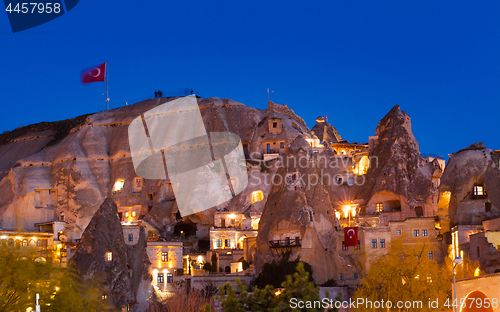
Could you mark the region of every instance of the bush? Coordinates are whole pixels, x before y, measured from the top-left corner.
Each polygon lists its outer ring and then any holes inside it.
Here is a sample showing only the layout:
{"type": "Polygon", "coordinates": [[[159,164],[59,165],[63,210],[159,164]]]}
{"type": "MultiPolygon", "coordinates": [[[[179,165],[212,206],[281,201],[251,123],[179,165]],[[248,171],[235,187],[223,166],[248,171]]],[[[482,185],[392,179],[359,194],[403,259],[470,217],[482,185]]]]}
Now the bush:
{"type": "Polygon", "coordinates": [[[307,263],[301,262],[299,257],[293,261],[289,261],[290,256],[292,252],[285,252],[287,253],[282,253],[281,258],[277,261],[273,259],[273,262],[264,264],[261,272],[255,280],[252,285],[263,289],[267,285],[271,285],[276,288],[280,287],[283,282],[286,281],[286,277],[295,274],[298,263],[303,263],[305,271],[309,273],[309,277],[313,274],[311,265],[307,263]]]}

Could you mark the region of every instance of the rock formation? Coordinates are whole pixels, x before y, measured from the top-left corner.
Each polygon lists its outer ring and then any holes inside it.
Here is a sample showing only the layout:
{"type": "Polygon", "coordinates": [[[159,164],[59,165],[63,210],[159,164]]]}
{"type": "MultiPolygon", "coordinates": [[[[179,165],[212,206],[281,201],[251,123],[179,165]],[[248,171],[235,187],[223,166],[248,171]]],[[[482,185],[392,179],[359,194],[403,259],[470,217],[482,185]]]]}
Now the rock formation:
{"type": "Polygon", "coordinates": [[[336,251],[338,240],[336,230],[339,226],[333,207],[336,203],[336,196],[331,189],[335,187],[332,183],[334,175],[346,168],[333,168],[329,166],[331,157],[336,157],[331,150],[327,149],[322,153],[313,153],[309,143],[300,135],[291,144],[284,156],[274,177],[273,185],[265,206],[259,225],[259,231],[257,239],[258,253],[255,264],[258,272],[263,263],[272,261],[275,256],[286,250],[292,250],[292,259],[300,255],[301,259],[311,265],[313,269],[313,277],[316,283],[322,283],[331,278],[337,276],[337,269],[342,261],[346,261],[336,251]]]}
{"type": "Polygon", "coordinates": [[[335,143],[342,142],[343,140],[339,133],[335,128],[334,126],[326,122],[325,118],[321,116],[316,119],[316,124],[311,130],[319,139],[322,142],[335,143]]]}
{"type": "Polygon", "coordinates": [[[150,264],[146,252],[146,240],[144,229],[140,230],[139,241],[135,246],[126,246],[121,223],[118,217],[117,207],[113,199],[107,198],[95,214],[84,232],[71,261],[76,267],[80,275],[102,278],[108,295],[117,309],[135,302],[145,302],[149,295],[137,301],[137,296],[141,283],[148,284],[148,269],[150,264]]]}
{"type": "MultiPolygon", "coordinates": [[[[410,117],[396,105],[389,112],[378,124],[375,134],[378,138],[378,143],[369,152],[370,166],[366,175],[366,180],[357,197],[363,199],[362,213],[375,212],[375,203],[386,202],[391,212],[396,212],[391,218],[403,220],[407,217],[414,217],[418,215],[415,211],[416,206],[422,210],[422,216],[433,216],[437,213],[435,209],[437,201],[437,188],[435,183],[442,173],[437,161],[429,162],[420,155],[418,144],[411,130],[411,124],[410,117]]],[[[383,220],[384,223],[391,220],[383,220]]]]}
{"type": "MultiPolygon", "coordinates": [[[[120,108],[52,123],[42,123],[20,128],[0,135],[0,176],[0,225],[2,229],[35,231],[34,223],[65,219],[67,237],[71,243],[80,238],[89,221],[106,197],[111,197],[120,206],[142,206],[141,216],[160,229],[165,225],[176,221],[177,208],[171,186],[163,180],[144,180],[141,191],[134,190],[133,186],[136,175],[131,158],[127,132],[130,121],[147,111],[174,98],[156,98],[120,108]],[[112,188],[117,180],[124,180],[122,189],[112,192],[112,188]]],[[[284,105],[270,103],[268,110],[259,110],[228,99],[211,98],[198,101],[205,127],[209,132],[227,131],[235,133],[240,137],[248,154],[262,151],[262,134],[258,131],[260,123],[266,123],[268,115],[282,119],[284,131],[290,140],[300,134],[311,135],[303,120],[284,105]]],[[[218,207],[230,206],[234,209],[247,209],[251,203],[249,199],[252,189],[248,188],[232,200],[218,207]]],[[[208,224],[212,222],[212,211],[208,211],[192,218],[208,224]]],[[[264,188],[265,195],[270,188],[264,188]]]]}
{"type": "Polygon", "coordinates": [[[490,219],[500,217],[500,193],[497,191],[500,187],[499,155],[496,151],[486,148],[483,143],[476,143],[451,155],[442,177],[439,192],[438,212],[442,227],[443,233],[450,231],[451,227],[461,224],[471,224],[480,225],[481,221],[490,219]],[[477,186],[482,186],[482,191],[477,190],[477,186]],[[477,191],[475,195],[475,186],[477,191]]]}

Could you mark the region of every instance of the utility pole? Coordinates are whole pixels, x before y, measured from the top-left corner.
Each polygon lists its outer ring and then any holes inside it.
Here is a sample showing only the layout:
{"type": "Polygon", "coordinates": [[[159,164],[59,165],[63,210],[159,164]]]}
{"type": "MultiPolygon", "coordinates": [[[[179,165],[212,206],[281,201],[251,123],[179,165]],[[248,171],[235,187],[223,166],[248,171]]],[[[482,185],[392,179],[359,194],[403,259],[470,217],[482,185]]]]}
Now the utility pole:
{"type": "Polygon", "coordinates": [[[267,90],[268,98],[268,103],[270,100],[270,93],[274,93],[274,91],[270,91],[269,87],[267,90]]]}

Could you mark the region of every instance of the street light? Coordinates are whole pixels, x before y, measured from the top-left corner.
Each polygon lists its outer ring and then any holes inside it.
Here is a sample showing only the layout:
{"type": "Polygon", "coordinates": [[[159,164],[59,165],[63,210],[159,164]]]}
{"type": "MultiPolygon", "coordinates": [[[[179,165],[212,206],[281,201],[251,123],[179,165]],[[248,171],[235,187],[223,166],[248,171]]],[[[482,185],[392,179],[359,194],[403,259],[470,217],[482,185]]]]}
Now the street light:
{"type": "MultiPolygon", "coordinates": [[[[453,269],[453,274],[454,292],[454,301],[457,300],[456,297],[456,290],[455,273],[455,269],[457,265],[462,263],[463,261],[464,260],[460,257],[456,257],[453,261],[454,264],[453,269]]],[[[455,306],[455,312],[457,312],[457,308],[458,302],[457,303],[455,306]]]]}

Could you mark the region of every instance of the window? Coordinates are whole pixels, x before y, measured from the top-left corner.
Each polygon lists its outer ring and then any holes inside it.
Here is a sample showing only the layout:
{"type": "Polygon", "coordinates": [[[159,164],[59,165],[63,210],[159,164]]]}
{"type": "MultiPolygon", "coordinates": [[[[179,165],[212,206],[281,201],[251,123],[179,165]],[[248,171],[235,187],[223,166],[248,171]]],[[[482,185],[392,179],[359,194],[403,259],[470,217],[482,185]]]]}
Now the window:
{"type": "Polygon", "coordinates": [[[115,182],[114,186],[113,184],[112,193],[114,194],[119,192],[123,189],[124,181],[123,179],[117,179],[115,182]]]}
{"type": "Polygon", "coordinates": [[[132,217],[136,217],[136,211],[132,211],[131,213],[132,217]]]}
{"type": "Polygon", "coordinates": [[[360,239],[359,241],[358,239],[357,244],[358,245],[354,246],[354,249],[357,249],[355,250],[360,249],[360,239]]]}
{"type": "Polygon", "coordinates": [[[222,247],[222,240],[221,239],[217,239],[216,242],[216,246],[220,248],[222,247]]]}
{"type": "Polygon", "coordinates": [[[267,144],[267,152],[268,154],[271,153],[270,144],[267,144]]]}
{"type": "Polygon", "coordinates": [[[345,246],[345,242],[343,240],[342,243],[342,250],[348,250],[348,247],[345,246]]]}
{"type": "Polygon", "coordinates": [[[353,279],[358,279],[358,274],[357,273],[353,273],[353,279]]]}
{"type": "Polygon", "coordinates": [[[481,257],[480,256],[480,248],[478,245],[476,250],[477,252],[477,258],[481,257]]]}
{"type": "Polygon", "coordinates": [[[484,194],[484,189],[482,185],[475,185],[473,190],[473,194],[476,196],[483,196],[484,194]]]}
{"type": "Polygon", "coordinates": [[[377,203],[375,204],[376,208],[376,212],[382,212],[383,210],[383,203],[377,203]]]}
{"type": "Polygon", "coordinates": [[[173,274],[171,273],[167,273],[167,283],[173,283],[173,274]]]}
{"type": "Polygon", "coordinates": [[[108,253],[107,251],[105,255],[105,259],[107,262],[111,262],[113,259],[113,257],[112,252],[108,251],[108,253]]]}
{"type": "Polygon", "coordinates": [[[401,230],[397,230],[396,233],[397,235],[401,235],[401,230]]]}
{"type": "Polygon", "coordinates": [[[273,122],[273,128],[277,128],[277,122],[273,122]]]}
{"type": "Polygon", "coordinates": [[[22,246],[25,247],[29,246],[28,245],[28,241],[27,240],[23,240],[22,242],[22,246]]]}
{"type": "Polygon", "coordinates": [[[353,186],[354,184],[354,179],[352,178],[348,178],[348,184],[349,186],[353,186]]]}
{"type": "Polygon", "coordinates": [[[142,186],[142,180],[141,178],[137,178],[136,177],[135,182],[137,188],[141,188],[142,186]]]}
{"type": "Polygon", "coordinates": [[[284,143],[282,142],[280,142],[280,148],[284,149],[282,148],[284,148],[284,143]]]}
{"type": "Polygon", "coordinates": [[[419,235],[419,230],[414,230],[414,237],[418,237],[419,235]]]}
{"type": "Polygon", "coordinates": [[[107,298],[108,298],[106,294],[104,296],[103,294],[101,298],[103,299],[101,300],[107,300],[107,298]]]}
{"type": "Polygon", "coordinates": [[[13,239],[9,239],[8,241],[8,245],[11,246],[15,245],[14,244],[14,243],[13,239]]]}
{"type": "Polygon", "coordinates": [[[224,243],[226,248],[232,247],[230,245],[230,239],[225,239],[225,243],[224,243]]]}
{"type": "Polygon", "coordinates": [[[129,212],[126,212],[125,214],[125,218],[129,218],[129,214],[130,216],[129,212]]]}
{"type": "Polygon", "coordinates": [[[433,257],[433,251],[428,251],[427,253],[428,259],[431,259],[432,261],[433,257]]]}
{"type": "Polygon", "coordinates": [[[343,280],[343,273],[339,273],[339,280],[343,280]]]}
{"type": "Polygon", "coordinates": [[[380,239],[380,248],[385,248],[385,239],[380,239]]]}
{"type": "Polygon", "coordinates": [[[160,284],[164,283],[164,274],[162,273],[158,273],[157,276],[157,283],[160,284]]]}
{"type": "Polygon", "coordinates": [[[257,191],[252,192],[252,203],[255,203],[263,200],[264,198],[263,192],[261,190],[257,190],[257,191]]]}
{"type": "Polygon", "coordinates": [[[128,237],[128,241],[131,242],[133,241],[133,234],[129,234],[128,237]]]}
{"type": "Polygon", "coordinates": [[[39,238],[39,240],[37,240],[37,247],[42,247],[42,242],[39,238]]]}
{"type": "Polygon", "coordinates": [[[285,245],[288,246],[290,245],[290,237],[286,237],[285,240],[285,245]]]}
{"type": "Polygon", "coordinates": [[[377,248],[377,240],[376,239],[372,239],[372,248],[377,248]]]}
{"type": "Polygon", "coordinates": [[[65,221],[65,216],[66,215],[62,214],[60,216],[60,221],[63,221],[61,222],[65,221]]]}
{"type": "Polygon", "coordinates": [[[428,230],[422,230],[422,236],[428,236],[427,231],[428,230]]]}
{"type": "Polygon", "coordinates": [[[492,204],[489,202],[485,202],[485,212],[490,212],[491,210],[492,204]]]}
{"type": "Polygon", "coordinates": [[[338,185],[341,185],[342,183],[342,177],[337,176],[336,179],[338,185]]]}
{"type": "Polygon", "coordinates": [[[161,258],[162,262],[168,262],[168,252],[162,252],[161,258]]]}

